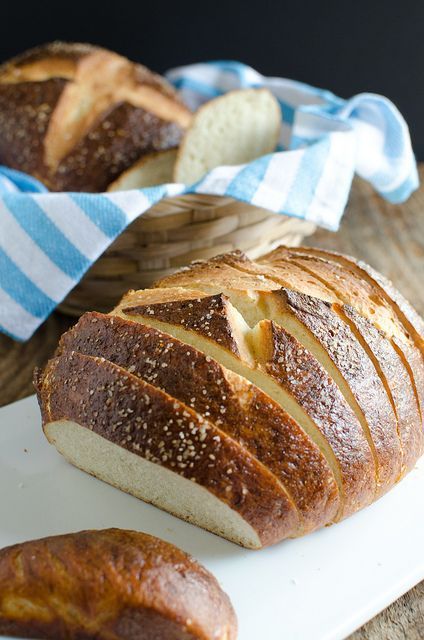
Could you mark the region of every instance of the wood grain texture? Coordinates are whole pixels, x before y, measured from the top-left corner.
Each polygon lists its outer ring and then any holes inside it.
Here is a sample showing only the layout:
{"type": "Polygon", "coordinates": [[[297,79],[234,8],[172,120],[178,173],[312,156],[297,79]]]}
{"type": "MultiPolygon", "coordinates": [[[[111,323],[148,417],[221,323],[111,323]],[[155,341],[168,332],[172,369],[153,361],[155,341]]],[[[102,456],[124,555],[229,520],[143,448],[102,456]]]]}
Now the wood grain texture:
{"type": "MultiPolygon", "coordinates": [[[[339,232],[335,234],[320,229],[308,240],[308,244],[348,253],[369,263],[391,279],[395,285],[415,307],[419,313],[424,314],[424,187],[414,194],[406,204],[394,206],[385,202],[363,181],[355,180],[348,207],[339,232]]],[[[28,343],[20,344],[0,335],[0,406],[29,395],[33,392],[32,381],[33,367],[42,365],[54,351],[61,333],[71,325],[73,320],[59,314],[53,314],[28,343]]],[[[348,640],[422,640],[424,636],[424,582],[423,582],[351,636],[348,640]]],[[[424,179],[424,164],[420,168],[421,181],[424,179]]]]}
{"type": "MultiPolygon", "coordinates": [[[[316,246],[349,254],[368,263],[389,278],[421,315],[424,315],[424,290],[423,286],[424,272],[424,185],[403,205],[391,205],[378,196],[365,181],[356,180],[352,191],[347,210],[338,233],[334,234],[323,230],[318,231],[304,242],[311,246],[316,246]]],[[[424,163],[420,167],[420,179],[424,181],[424,163]]]]}

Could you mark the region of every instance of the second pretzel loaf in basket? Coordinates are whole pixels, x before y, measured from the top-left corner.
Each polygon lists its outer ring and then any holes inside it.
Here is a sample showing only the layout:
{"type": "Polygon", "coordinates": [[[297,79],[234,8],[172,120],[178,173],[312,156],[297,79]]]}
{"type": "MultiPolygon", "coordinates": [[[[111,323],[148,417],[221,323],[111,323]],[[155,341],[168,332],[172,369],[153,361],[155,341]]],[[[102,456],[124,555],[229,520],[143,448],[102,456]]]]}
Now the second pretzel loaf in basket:
{"type": "Polygon", "coordinates": [[[341,520],[379,498],[412,469],[424,447],[422,415],[424,404],[423,322],[390,283],[366,265],[343,256],[316,249],[280,247],[256,262],[236,251],[190,266],[156,283],[155,288],[129,292],[110,314],[86,313],[62,339],[56,354],[42,373],[38,373],[36,381],[46,437],[72,463],[103,480],[246,547],[259,548],[341,520]]]}

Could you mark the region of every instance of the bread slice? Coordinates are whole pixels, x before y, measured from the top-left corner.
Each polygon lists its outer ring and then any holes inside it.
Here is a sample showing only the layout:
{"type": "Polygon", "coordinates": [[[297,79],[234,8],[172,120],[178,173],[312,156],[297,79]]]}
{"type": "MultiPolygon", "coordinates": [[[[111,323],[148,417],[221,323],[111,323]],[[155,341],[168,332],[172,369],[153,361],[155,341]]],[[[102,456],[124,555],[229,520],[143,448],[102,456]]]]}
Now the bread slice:
{"type": "MultiPolygon", "coordinates": [[[[250,380],[277,402],[298,422],[320,448],[333,472],[340,491],[342,501],[338,519],[371,502],[375,494],[375,464],[369,445],[360,425],[334,383],[311,354],[305,348],[302,358],[304,366],[314,372],[314,391],[332,402],[332,416],[328,416],[329,404],[323,399],[322,404],[315,402],[315,411],[310,412],[313,400],[308,388],[312,384],[310,379],[303,385],[293,372],[283,375],[283,366],[279,371],[275,361],[282,355],[272,345],[268,361],[265,355],[262,362],[256,351],[266,351],[271,338],[267,338],[263,330],[250,331],[242,319],[238,320],[234,309],[228,319],[225,335],[231,334],[238,344],[237,334],[242,334],[243,348],[220,348],[218,342],[222,334],[209,328],[213,325],[213,319],[209,318],[206,332],[200,319],[205,317],[203,309],[210,307],[212,316],[211,301],[223,296],[217,295],[190,301],[136,306],[131,303],[134,295],[140,303],[144,294],[149,298],[149,291],[130,294],[124,298],[115,312],[123,314],[130,319],[140,321],[177,337],[188,344],[193,344],[199,349],[216,359],[223,365],[250,380]],[[340,432],[343,428],[350,431],[355,450],[348,451],[340,432]],[[252,353],[247,361],[239,354],[247,350],[250,344],[252,353]],[[343,446],[345,457],[338,459],[343,446]],[[183,305],[180,311],[176,311],[179,304],[183,305]],[[184,310],[190,305],[189,314],[184,310]],[[350,465],[346,462],[351,455],[350,465]],[[241,324],[244,331],[238,331],[241,324]]],[[[293,351],[302,351],[301,347],[290,335],[285,335],[286,344],[290,341],[293,351]]],[[[163,290],[168,298],[171,291],[163,290]]],[[[283,331],[278,339],[283,340],[283,331]]],[[[227,309],[232,306],[226,301],[227,309]]]]}
{"type": "Polygon", "coordinates": [[[173,171],[177,153],[175,148],[170,150],[155,152],[144,156],[125,171],[114,181],[110,184],[107,190],[108,192],[136,189],[169,183],[173,182],[173,171]]]}
{"type": "Polygon", "coordinates": [[[192,288],[203,287],[208,291],[224,291],[249,325],[253,327],[263,319],[272,319],[297,338],[317,359],[337,385],[360,422],[365,436],[374,455],[378,476],[379,494],[387,490],[400,476],[402,469],[402,453],[395,415],[384,387],[371,360],[347,324],[342,321],[332,309],[330,303],[280,286],[280,284],[266,276],[249,272],[246,264],[243,271],[236,263],[233,253],[229,258],[216,259],[166,278],[158,282],[157,286],[181,285],[186,284],[192,288]]]}
{"type": "Polygon", "coordinates": [[[162,391],[103,358],[95,358],[74,352],[66,352],[50,362],[38,383],[44,431],[48,439],[71,463],[93,475],[127,492],[246,547],[259,548],[294,534],[297,521],[295,513],[281,485],[271,473],[243,448],[226,434],[190,408],[162,391]]]}
{"type": "Polygon", "coordinates": [[[175,182],[190,184],[197,182],[210,170],[218,166],[243,164],[273,151],[277,144],[281,127],[281,112],[277,101],[267,89],[245,89],[230,92],[205,104],[196,112],[179,148],[174,174],[175,182]]]}
{"type": "Polygon", "coordinates": [[[373,501],[376,489],[375,466],[373,455],[358,419],[343,397],[339,389],[313,355],[292,335],[280,326],[268,320],[263,320],[252,329],[250,342],[255,353],[258,366],[279,384],[302,408],[310,417],[323,435],[327,444],[326,455],[333,470],[343,498],[343,517],[350,515],[373,501]]]}
{"type": "Polygon", "coordinates": [[[318,448],[298,425],[270,398],[250,382],[219,364],[209,356],[170,335],[142,324],[117,317],[91,313],[83,316],[77,325],[63,336],[60,346],[61,352],[77,351],[86,355],[101,356],[160,388],[190,407],[242,445],[275,475],[284,486],[300,520],[298,531],[304,533],[329,522],[334,515],[336,489],[326,462],[318,448]]]}
{"type": "Polygon", "coordinates": [[[157,538],[140,532],[118,529],[84,531],[34,540],[0,549],[0,635],[5,636],[67,640],[71,638],[106,640],[110,639],[131,640],[138,638],[165,638],[169,640],[235,640],[237,635],[237,620],[230,601],[212,574],[185,553],[173,545],[157,538]]]}

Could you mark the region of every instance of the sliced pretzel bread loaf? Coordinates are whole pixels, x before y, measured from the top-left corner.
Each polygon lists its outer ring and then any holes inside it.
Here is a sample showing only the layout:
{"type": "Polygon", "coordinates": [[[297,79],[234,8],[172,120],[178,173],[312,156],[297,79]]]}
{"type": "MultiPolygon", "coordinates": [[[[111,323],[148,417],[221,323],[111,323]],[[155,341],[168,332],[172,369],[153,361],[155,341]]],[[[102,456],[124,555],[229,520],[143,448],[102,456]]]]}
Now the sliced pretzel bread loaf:
{"type": "MultiPolygon", "coordinates": [[[[335,517],[339,502],[335,482],[322,454],[297,423],[270,398],[247,380],[227,369],[201,351],[165,333],[135,322],[131,322],[118,317],[93,313],[84,315],[74,329],[64,334],[59,347],[61,353],[74,351],[93,356],[100,356],[119,365],[144,380],[162,389],[194,410],[242,445],[275,475],[284,486],[300,521],[298,527],[299,534],[329,523],[335,517]]],[[[297,534],[294,527],[292,535],[297,534]]]]}
{"type": "Polygon", "coordinates": [[[77,353],[67,352],[51,361],[37,384],[46,436],[69,461],[93,475],[178,516],[250,548],[259,548],[296,533],[297,517],[292,505],[281,485],[271,473],[243,448],[226,434],[194,411],[166,393],[110,362],[77,353]]]}
{"type": "MultiPolygon", "coordinates": [[[[191,114],[168,83],[141,65],[133,63],[115,53],[90,45],[55,42],[29,51],[0,66],[0,162],[33,175],[55,191],[103,191],[119,175],[144,155],[176,148],[191,119],[191,114]]],[[[154,162],[162,163],[160,156],[153,156],[149,165],[150,174],[154,162]]],[[[142,173],[142,166],[138,166],[138,174],[142,173]]]]}
{"type": "Polygon", "coordinates": [[[137,638],[164,640],[235,640],[237,633],[237,621],[230,600],[210,573],[185,553],[173,545],[157,538],[140,532],[116,529],[85,531],[35,540],[0,549],[0,634],[6,636],[60,640],[78,639],[91,640],[133,640],[137,638]]]}
{"type": "Polygon", "coordinates": [[[238,251],[196,264],[158,282],[154,289],[129,292],[109,315],[87,314],[62,340],[55,358],[38,380],[46,433],[63,438],[59,450],[86,471],[98,464],[97,475],[131,492],[152,501],[166,509],[247,546],[258,547],[340,520],[379,497],[413,466],[423,449],[422,425],[413,385],[417,383],[405,351],[401,353],[393,334],[395,330],[400,334],[398,344],[410,346],[412,355],[420,352],[388,302],[384,332],[378,315],[370,311],[373,301],[356,303],[339,285],[336,272],[324,277],[281,249],[271,261],[251,262],[238,251]],[[195,476],[168,465],[176,459],[166,453],[164,462],[151,447],[165,445],[156,435],[177,406],[200,431],[202,423],[228,447],[218,460],[214,448],[216,440],[207,440],[205,450],[213,466],[196,467],[195,476]],[[97,421],[99,401],[103,423],[95,427],[97,461],[104,447],[114,447],[113,474],[83,451],[72,454],[75,439],[94,437],[89,425],[97,421]],[[238,470],[245,462],[249,466],[248,477],[241,480],[248,493],[234,487],[226,501],[223,477],[231,446],[237,452],[238,470]],[[135,392],[136,404],[117,421],[122,438],[116,442],[109,427],[121,397],[130,396],[130,385],[149,390],[135,392]],[[130,449],[134,417],[141,416],[147,432],[138,450],[130,449]],[[172,482],[194,484],[196,491],[183,487],[179,492],[193,500],[190,517],[172,491],[172,482]],[[165,497],[156,498],[153,478],[160,478],[171,473],[165,497]],[[119,474],[119,464],[127,464],[127,455],[134,461],[130,487],[119,474]],[[160,407],[152,417],[138,401],[140,394],[148,394],[150,405],[160,407]],[[49,395],[53,388],[59,407],[55,422],[50,414],[49,395]],[[149,489],[138,490],[137,468],[143,477],[148,464],[149,489]],[[120,391],[110,399],[101,381],[105,377],[120,391]],[[208,497],[199,508],[199,489],[208,497]],[[60,372],[52,385],[49,369],[60,372]],[[61,398],[72,404],[72,416],[61,398]],[[69,377],[77,391],[69,391],[69,377]],[[217,524],[220,517],[227,519],[224,526],[217,524]]]}

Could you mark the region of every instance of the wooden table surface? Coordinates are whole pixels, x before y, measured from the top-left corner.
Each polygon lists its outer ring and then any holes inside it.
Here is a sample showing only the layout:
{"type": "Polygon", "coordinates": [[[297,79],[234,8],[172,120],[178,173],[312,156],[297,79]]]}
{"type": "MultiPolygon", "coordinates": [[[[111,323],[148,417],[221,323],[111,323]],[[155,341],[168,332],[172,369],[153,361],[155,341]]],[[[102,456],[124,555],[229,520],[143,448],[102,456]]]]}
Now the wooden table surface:
{"type": "MultiPolygon", "coordinates": [[[[349,253],[368,262],[390,278],[422,315],[424,312],[424,186],[406,204],[399,206],[390,205],[377,196],[367,184],[358,180],[354,185],[347,210],[339,232],[335,234],[320,230],[310,239],[309,244],[349,253]]],[[[20,344],[0,335],[0,406],[34,393],[31,381],[34,367],[42,365],[52,353],[62,332],[72,324],[73,320],[55,312],[27,343],[20,344]]],[[[351,636],[349,640],[424,640],[424,581],[351,636]]],[[[424,182],[424,165],[419,171],[424,182]]]]}

